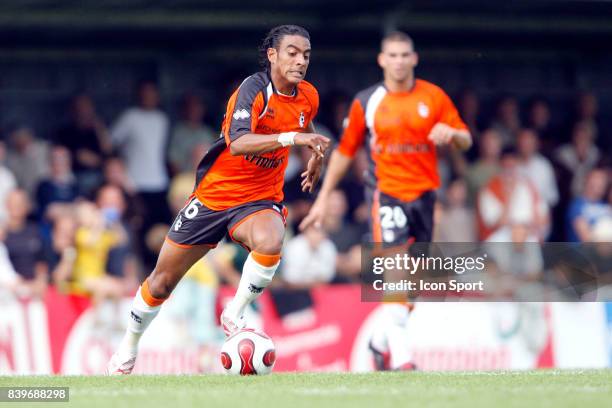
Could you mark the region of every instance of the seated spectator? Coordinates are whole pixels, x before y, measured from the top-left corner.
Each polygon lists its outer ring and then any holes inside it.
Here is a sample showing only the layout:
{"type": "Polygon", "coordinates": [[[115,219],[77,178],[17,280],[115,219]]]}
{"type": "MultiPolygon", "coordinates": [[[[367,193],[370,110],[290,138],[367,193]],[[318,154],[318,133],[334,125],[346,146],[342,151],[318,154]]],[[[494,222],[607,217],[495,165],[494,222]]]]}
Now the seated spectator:
{"type": "Polygon", "coordinates": [[[612,208],[609,203],[603,202],[609,183],[609,177],[605,169],[593,169],[588,173],[583,191],[581,195],[573,200],[568,210],[566,228],[567,226],[567,240],[570,242],[588,242],[593,241],[593,232],[599,222],[603,222],[612,216],[612,208]]]}
{"type": "Polygon", "coordinates": [[[14,129],[9,136],[9,148],[6,162],[7,166],[13,173],[17,180],[17,185],[24,190],[30,196],[34,195],[35,189],[40,181],[48,172],[48,148],[47,144],[37,139],[31,129],[22,126],[14,129]]]}
{"type": "Polygon", "coordinates": [[[548,101],[541,97],[536,97],[530,102],[527,121],[527,126],[535,131],[539,135],[540,143],[540,150],[544,155],[548,156],[559,139],[560,135],[558,129],[553,128],[550,105],[548,101]]]}
{"type": "Polygon", "coordinates": [[[302,191],[302,180],[301,173],[307,168],[307,164],[311,156],[311,151],[307,148],[300,147],[292,150],[295,152],[292,155],[295,162],[293,165],[297,171],[293,171],[293,176],[285,180],[284,188],[285,198],[285,202],[289,210],[289,214],[288,225],[292,227],[291,231],[297,231],[297,227],[293,223],[299,222],[307,215],[313,200],[313,195],[308,192],[302,191]]]}
{"type": "Polygon", "coordinates": [[[72,216],[66,215],[59,215],[54,221],[51,233],[51,241],[45,245],[44,254],[45,252],[45,259],[48,265],[51,277],[51,280],[59,291],[66,293],[68,292],[68,287],[67,283],[72,275],[74,264],[76,258],[75,237],[76,224],[72,216]]]}
{"type": "Polygon", "coordinates": [[[196,177],[196,170],[200,161],[206,152],[207,148],[206,144],[195,144],[192,148],[188,155],[184,160],[191,163],[190,170],[178,174],[173,177],[170,184],[167,200],[172,214],[175,215],[179,212],[186,203],[193,191],[196,177]],[[186,160],[188,158],[191,160],[186,160]]]}
{"type": "Polygon", "coordinates": [[[333,243],[326,235],[323,229],[311,227],[299,235],[291,239],[285,246],[283,251],[282,274],[282,278],[291,288],[306,288],[324,283],[328,283],[334,278],[337,252],[333,243]]]}
{"type": "Polygon", "coordinates": [[[77,204],[76,208],[78,225],[75,237],[75,245],[77,253],[71,279],[71,293],[91,296],[93,301],[96,305],[106,298],[117,298],[125,293],[122,280],[107,274],[106,266],[110,249],[126,241],[123,232],[118,222],[109,224],[105,221],[103,213],[92,203],[85,201],[77,204]]]}
{"type": "Polygon", "coordinates": [[[371,217],[371,210],[365,199],[365,185],[369,182],[367,181],[368,173],[368,169],[370,165],[368,155],[364,149],[359,149],[354,157],[348,175],[342,179],[339,185],[347,198],[349,219],[363,230],[368,230],[371,217]]]}
{"type": "Polygon", "coordinates": [[[107,127],[98,115],[93,101],[88,94],[78,94],[71,100],[71,120],[57,131],[55,138],[55,143],[66,147],[70,152],[73,158],[73,170],[78,181],[80,191],[89,195],[102,180],[102,166],[105,157],[111,153],[112,148],[107,127]]]}
{"type": "Polygon", "coordinates": [[[49,177],[42,180],[39,184],[36,190],[36,201],[38,205],[38,216],[41,220],[45,217],[47,208],[54,203],[68,203],[73,201],[78,195],[78,187],[75,179],[72,173],[70,152],[64,147],[60,146],[56,146],[51,149],[50,156],[50,173],[49,177]]]}
{"type": "Polygon", "coordinates": [[[328,207],[323,220],[322,227],[328,235],[329,240],[333,243],[337,251],[336,266],[336,273],[345,279],[353,280],[359,277],[361,269],[361,256],[360,247],[362,237],[366,231],[362,230],[356,225],[346,220],[346,215],[348,207],[346,197],[342,190],[336,189],[330,193],[328,201],[328,207]]]}
{"type": "Polygon", "coordinates": [[[490,127],[496,130],[501,138],[502,146],[515,146],[516,136],[521,127],[521,124],[519,106],[517,99],[511,96],[504,96],[498,102],[496,110],[496,114],[490,125],[490,127]]]}
{"type": "Polygon", "coordinates": [[[5,204],[8,194],[17,187],[17,182],[12,172],[5,165],[6,151],[4,142],[0,141],[0,226],[6,221],[7,215],[6,204],[5,204]]]}
{"type": "Polygon", "coordinates": [[[498,174],[500,167],[499,158],[502,145],[499,133],[493,129],[487,129],[482,134],[479,145],[479,157],[477,161],[469,167],[465,176],[468,190],[468,202],[475,205],[477,195],[481,188],[488,183],[491,178],[498,174]]]}
{"type": "Polygon", "coordinates": [[[24,296],[43,297],[47,287],[48,279],[48,265],[44,262],[43,243],[37,224],[27,221],[31,206],[29,198],[25,191],[17,189],[8,194],[6,205],[9,217],[6,223],[6,236],[4,241],[8,252],[11,263],[23,282],[20,291],[24,296]]]}
{"type": "Polygon", "coordinates": [[[115,229],[119,231],[119,235],[124,237],[124,240],[110,249],[106,265],[106,269],[109,275],[123,280],[126,291],[130,292],[134,291],[138,288],[140,280],[134,254],[133,243],[136,241],[132,238],[134,233],[131,229],[125,218],[125,212],[127,207],[124,195],[121,189],[112,185],[105,185],[98,190],[96,200],[96,205],[101,212],[106,226],[115,229]]]}
{"type": "Polygon", "coordinates": [[[475,140],[479,139],[480,125],[479,121],[480,103],[478,96],[472,89],[466,89],[460,93],[458,105],[461,117],[468,127],[470,133],[475,140]]]}
{"type": "Polygon", "coordinates": [[[539,153],[539,136],[533,129],[522,129],[519,133],[517,142],[517,146],[519,155],[519,170],[521,174],[529,179],[536,188],[541,198],[545,200],[549,208],[553,208],[557,203],[559,199],[559,193],[557,187],[556,180],[553,168],[549,160],[539,153]]]}
{"type": "Polygon", "coordinates": [[[3,296],[1,292],[6,291],[13,293],[17,293],[21,279],[14,269],[9,257],[7,249],[4,243],[5,235],[4,229],[0,226],[0,300],[3,296]]]}
{"type": "Polygon", "coordinates": [[[195,145],[205,145],[205,152],[218,136],[212,128],[202,123],[206,112],[206,107],[199,96],[188,94],[183,97],[181,109],[182,113],[182,120],[177,124],[173,130],[169,146],[168,156],[170,164],[174,174],[184,172],[189,172],[193,171],[191,161],[186,159],[191,158],[191,154],[195,145]]]}
{"type": "Polygon", "coordinates": [[[579,122],[574,126],[572,134],[572,143],[560,146],[554,153],[554,159],[568,171],[572,174],[571,187],[572,194],[576,196],[580,195],[585,182],[585,178],[588,172],[596,166],[601,156],[599,149],[595,144],[596,132],[595,126],[590,122],[579,122]]]}
{"type": "Polygon", "coordinates": [[[446,191],[444,203],[438,210],[438,218],[435,224],[434,239],[435,242],[475,242],[477,237],[476,230],[476,221],[474,211],[467,206],[467,190],[465,181],[461,179],[456,179],[451,183],[446,191]]]}
{"type": "Polygon", "coordinates": [[[527,178],[520,174],[518,167],[518,157],[514,148],[506,148],[502,154],[501,160],[502,170],[500,174],[492,178],[489,182],[480,192],[478,196],[478,217],[481,240],[485,240],[493,242],[536,242],[542,239],[549,222],[549,216],[548,207],[545,202],[539,195],[537,190],[527,178]]]}
{"type": "Polygon", "coordinates": [[[104,162],[103,169],[103,184],[109,184],[114,185],[122,189],[130,197],[136,195],[136,188],[129,176],[126,169],[125,164],[121,158],[117,157],[110,157],[104,162]]]}
{"type": "Polygon", "coordinates": [[[104,185],[114,186],[120,189],[125,197],[126,208],[122,218],[128,229],[133,235],[141,238],[134,241],[136,252],[141,256],[145,253],[144,238],[144,216],[146,204],[136,193],[135,187],[128,175],[123,161],[117,157],[109,157],[104,164],[104,185]]]}

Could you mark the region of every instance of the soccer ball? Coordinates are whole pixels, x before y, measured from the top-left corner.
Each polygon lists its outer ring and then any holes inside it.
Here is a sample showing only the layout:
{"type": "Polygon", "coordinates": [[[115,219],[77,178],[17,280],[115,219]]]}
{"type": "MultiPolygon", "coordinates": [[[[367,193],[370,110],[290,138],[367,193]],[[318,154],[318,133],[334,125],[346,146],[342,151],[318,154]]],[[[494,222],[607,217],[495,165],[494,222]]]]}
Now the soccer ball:
{"type": "Polygon", "coordinates": [[[249,329],[244,329],[235,333],[228,338],[223,345],[221,351],[221,362],[226,374],[238,375],[262,375],[269,374],[272,370],[276,361],[275,346],[271,339],[265,334],[249,329]]]}

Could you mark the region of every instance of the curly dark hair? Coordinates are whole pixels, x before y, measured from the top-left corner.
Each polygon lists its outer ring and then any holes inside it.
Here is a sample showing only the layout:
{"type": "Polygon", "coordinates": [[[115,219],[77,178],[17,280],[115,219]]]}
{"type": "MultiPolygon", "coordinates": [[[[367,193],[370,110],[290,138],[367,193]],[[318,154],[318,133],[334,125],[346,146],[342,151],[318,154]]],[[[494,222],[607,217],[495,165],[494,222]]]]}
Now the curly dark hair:
{"type": "Polygon", "coordinates": [[[283,25],[272,28],[267,34],[259,48],[259,63],[266,71],[270,71],[270,63],[267,56],[267,50],[270,48],[278,49],[283,37],[286,35],[298,35],[310,40],[310,35],[306,29],[297,25],[283,25]]]}

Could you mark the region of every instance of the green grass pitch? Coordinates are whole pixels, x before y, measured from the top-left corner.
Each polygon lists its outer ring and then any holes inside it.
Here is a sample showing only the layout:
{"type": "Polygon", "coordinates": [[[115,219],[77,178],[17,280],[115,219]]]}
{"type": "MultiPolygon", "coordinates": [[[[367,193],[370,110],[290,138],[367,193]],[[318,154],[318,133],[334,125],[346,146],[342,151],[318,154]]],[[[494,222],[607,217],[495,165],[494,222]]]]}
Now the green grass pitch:
{"type": "MultiPolygon", "coordinates": [[[[406,373],[330,374],[319,373],[297,374],[277,374],[259,377],[232,377],[221,375],[183,376],[75,377],[0,377],[0,386],[70,386],[70,403],[54,403],[50,406],[131,408],[146,407],[176,408],[181,407],[290,407],[348,407],[352,408],[369,407],[482,407],[491,408],[514,407],[612,407],[612,370],[564,371],[552,371],[441,373],[412,372],[406,373]]],[[[44,406],[39,403],[0,403],[0,406],[44,406]]]]}

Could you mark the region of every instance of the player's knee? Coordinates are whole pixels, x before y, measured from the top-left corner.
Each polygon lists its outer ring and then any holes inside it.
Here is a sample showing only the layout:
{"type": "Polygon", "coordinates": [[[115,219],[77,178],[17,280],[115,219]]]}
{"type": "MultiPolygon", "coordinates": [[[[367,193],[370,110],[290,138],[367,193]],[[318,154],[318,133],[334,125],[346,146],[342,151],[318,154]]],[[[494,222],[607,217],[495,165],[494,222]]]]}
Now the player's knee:
{"type": "Polygon", "coordinates": [[[167,299],[170,295],[173,290],[175,285],[170,278],[168,273],[166,273],[162,270],[156,268],[151,275],[147,279],[150,292],[153,297],[160,299],[167,299]]]}
{"type": "Polygon", "coordinates": [[[264,231],[253,234],[253,240],[251,249],[260,253],[269,255],[273,255],[280,254],[282,249],[283,233],[273,232],[267,231],[264,231]]]}

